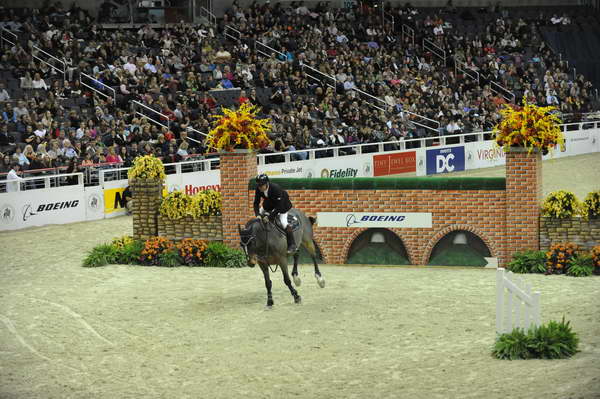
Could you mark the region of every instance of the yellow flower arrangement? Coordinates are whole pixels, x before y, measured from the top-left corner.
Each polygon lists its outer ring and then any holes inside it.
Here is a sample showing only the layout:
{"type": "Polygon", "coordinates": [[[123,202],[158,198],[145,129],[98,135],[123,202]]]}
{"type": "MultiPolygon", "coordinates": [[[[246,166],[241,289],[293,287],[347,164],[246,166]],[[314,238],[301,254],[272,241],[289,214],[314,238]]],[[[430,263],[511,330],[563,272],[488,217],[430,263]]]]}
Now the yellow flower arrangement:
{"type": "Polygon", "coordinates": [[[163,199],[159,208],[159,213],[169,219],[173,220],[177,220],[182,218],[188,214],[188,210],[190,206],[192,201],[190,196],[180,191],[175,191],[170,193],[163,199]]]}
{"type": "Polygon", "coordinates": [[[583,202],[582,211],[582,216],[587,219],[596,219],[600,218],[600,191],[594,191],[589,193],[588,193],[583,202]]]}
{"type": "Polygon", "coordinates": [[[164,166],[161,160],[151,155],[149,155],[136,157],[132,167],[128,172],[128,179],[159,179],[164,182],[165,177],[164,166]]]}
{"type": "Polygon", "coordinates": [[[205,190],[196,194],[191,197],[191,203],[188,212],[188,214],[194,218],[197,218],[202,216],[217,215],[221,215],[222,194],[220,192],[213,190],[205,190]]]}
{"type": "Polygon", "coordinates": [[[177,220],[189,215],[194,218],[198,218],[202,216],[217,215],[221,214],[222,194],[214,190],[205,190],[191,196],[179,191],[172,192],[165,197],[162,202],[159,209],[160,214],[172,220],[177,220]]]}
{"type": "Polygon", "coordinates": [[[134,242],[133,238],[130,236],[126,235],[121,237],[113,239],[111,243],[112,246],[117,249],[121,249],[130,244],[134,242]]]}
{"type": "Polygon", "coordinates": [[[522,147],[528,149],[530,153],[536,148],[542,151],[544,154],[558,146],[564,151],[564,136],[559,125],[562,122],[556,114],[550,113],[557,107],[539,107],[533,104],[528,103],[524,96],[522,107],[511,105],[504,105],[504,109],[499,111],[503,117],[502,121],[494,127],[493,132],[495,136],[496,143],[506,151],[512,146],[522,147]]]}
{"type": "Polygon", "coordinates": [[[574,193],[563,190],[558,190],[549,194],[544,201],[542,208],[542,215],[554,218],[569,218],[578,214],[580,210],[581,205],[574,193]]]}
{"type": "Polygon", "coordinates": [[[259,119],[257,115],[260,109],[255,106],[248,103],[243,103],[238,110],[231,110],[226,108],[222,108],[223,115],[213,115],[212,117],[216,119],[213,123],[213,128],[209,133],[207,141],[209,146],[218,150],[231,151],[235,148],[255,150],[254,149],[265,148],[271,142],[266,133],[272,129],[270,119],[259,119]]]}

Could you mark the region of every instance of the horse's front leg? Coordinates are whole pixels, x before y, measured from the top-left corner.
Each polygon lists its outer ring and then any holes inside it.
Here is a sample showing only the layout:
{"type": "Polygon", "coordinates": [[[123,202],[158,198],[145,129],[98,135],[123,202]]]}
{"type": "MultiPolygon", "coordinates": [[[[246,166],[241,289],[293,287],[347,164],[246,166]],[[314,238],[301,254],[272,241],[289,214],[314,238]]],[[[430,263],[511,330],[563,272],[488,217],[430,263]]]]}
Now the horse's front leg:
{"type": "Polygon", "coordinates": [[[260,266],[264,276],[266,289],[267,289],[267,305],[266,303],[267,308],[271,308],[274,304],[272,296],[271,287],[272,289],[272,282],[270,278],[268,265],[262,262],[260,262],[260,266]]]}
{"type": "Polygon", "coordinates": [[[294,263],[292,272],[292,276],[295,286],[300,286],[301,284],[301,280],[298,274],[298,265],[299,255],[299,251],[298,251],[293,255],[294,263]]]}
{"type": "Polygon", "coordinates": [[[292,286],[289,274],[288,269],[287,263],[280,264],[284,279],[284,283],[286,284],[294,298],[295,303],[299,304],[300,302],[301,304],[301,298],[300,296],[293,286],[292,286]]]}

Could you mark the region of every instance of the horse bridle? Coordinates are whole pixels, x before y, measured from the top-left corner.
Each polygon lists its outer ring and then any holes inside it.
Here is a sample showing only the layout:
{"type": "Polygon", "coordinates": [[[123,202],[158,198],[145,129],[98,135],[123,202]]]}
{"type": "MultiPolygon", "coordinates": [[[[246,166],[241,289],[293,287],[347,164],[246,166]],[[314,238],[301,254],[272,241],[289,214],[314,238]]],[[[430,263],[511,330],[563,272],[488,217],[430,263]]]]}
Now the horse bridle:
{"type": "MultiPolygon", "coordinates": [[[[262,225],[266,235],[265,239],[266,243],[265,249],[265,253],[262,257],[258,252],[257,254],[259,258],[267,259],[269,254],[268,251],[269,248],[268,243],[268,234],[270,229],[268,228],[269,222],[264,222],[261,217],[261,225],[262,225]]],[[[247,261],[251,260],[250,259],[247,247],[256,237],[254,235],[250,235],[246,241],[240,236],[241,241],[241,245],[243,248],[247,261]]],[[[274,274],[277,270],[278,266],[276,265],[274,271],[269,264],[269,267],[274,274]]],[[[240,231],[241,233],[241,228],[240,231]]]]}

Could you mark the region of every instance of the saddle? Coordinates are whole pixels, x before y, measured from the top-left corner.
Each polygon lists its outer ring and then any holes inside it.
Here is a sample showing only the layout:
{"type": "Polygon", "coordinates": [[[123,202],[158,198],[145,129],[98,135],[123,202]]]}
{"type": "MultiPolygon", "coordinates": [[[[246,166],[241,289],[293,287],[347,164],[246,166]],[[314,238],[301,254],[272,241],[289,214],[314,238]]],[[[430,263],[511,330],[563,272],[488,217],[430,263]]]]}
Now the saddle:
{"type": "MultiPolygon", "coordinates": [[[[288,225],[292,228],[292,232],[293,232],[297,231],[300,227],[300,223],[299,219],[295,216],[291,214],[287,214],[288,225]]],[[[275,218],[273,222],[277,229],[281,231],[281,232],[285,234],[285,232],[281,225],[280,226],[279,218],[275,218]]]]}

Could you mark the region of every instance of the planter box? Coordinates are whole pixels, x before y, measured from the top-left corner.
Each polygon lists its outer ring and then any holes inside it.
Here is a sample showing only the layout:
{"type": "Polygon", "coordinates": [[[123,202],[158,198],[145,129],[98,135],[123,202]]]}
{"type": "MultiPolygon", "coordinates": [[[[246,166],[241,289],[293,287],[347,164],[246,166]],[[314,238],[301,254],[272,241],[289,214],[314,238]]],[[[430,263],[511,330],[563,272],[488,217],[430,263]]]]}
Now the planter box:
{"type": "Polygon", "coordinates": [[[159,214],[158,219],[158,235],[176,241],[187,238],[199,239],[209,241],[223,241],[222,220],[222,216],[208,216],[195,219],[189,216],[178,220],[171,220],[159,214]]]}
{"type": "Polygon", "coordinates": [[[589,250],[593,247],[600,244],[600,219],[594,219],[586,220],[580,217],[567,218],[563,219],[559,219],[547,217],[540,217],[540,250],[548,250],[552,244],[563,242],[573,242],[589,250]]]}

